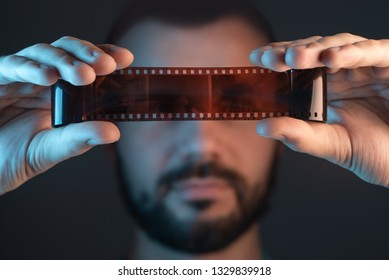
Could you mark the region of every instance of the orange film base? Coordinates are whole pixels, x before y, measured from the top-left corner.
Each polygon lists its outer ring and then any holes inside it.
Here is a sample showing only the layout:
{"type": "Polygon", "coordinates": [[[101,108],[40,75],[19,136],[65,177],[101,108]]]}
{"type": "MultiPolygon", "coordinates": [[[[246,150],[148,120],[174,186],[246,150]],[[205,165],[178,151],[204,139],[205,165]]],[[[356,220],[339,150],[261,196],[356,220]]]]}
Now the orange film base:
{"type": "Polygon", "coordinates": [[[305,120],[326,122],[326,75],[324,67],[305,70],[292,70],[285,72],[276,72],[256,67],[210,68],[141,68],[131,67],[123,70],[119,70],[109,75],[97,77],[96,81],[90,85],[84,86],[75,86],[62,80],[52,86],[52,124],[54,128],[72,123],[94,120],[116,121],[153,121],[186,120],[255,120],[271,117],[287,116],[305,120]]]}

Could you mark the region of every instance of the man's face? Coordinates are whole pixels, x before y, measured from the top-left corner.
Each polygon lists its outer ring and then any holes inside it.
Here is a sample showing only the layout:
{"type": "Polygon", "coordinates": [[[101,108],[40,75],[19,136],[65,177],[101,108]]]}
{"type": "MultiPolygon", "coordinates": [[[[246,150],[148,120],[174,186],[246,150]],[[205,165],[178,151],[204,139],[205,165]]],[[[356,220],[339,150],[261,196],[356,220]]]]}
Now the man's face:
{"type": "MultiPolygon", "coordinates": [[[[148,234],[163,243],[177,249],[192,252],[206,252],[223,248],[251,226],[258,215],[266,189],[276,145],[273,141],[259,137],[256,133],[256,121],[184,121],[162,122],[120,123],[121,139],[117,145],[122,166],[122,175],[134,213],[148,234]]],[[[118,44],[131,50],[135,56],[134,66],[167,67],[218,67],[251,66],[248,57],[251,50],[265,43],[266,39],[241,19],[227,18],[202,27],[179,27],[152,21],[141,22],[122,37],[118,44]]]]}

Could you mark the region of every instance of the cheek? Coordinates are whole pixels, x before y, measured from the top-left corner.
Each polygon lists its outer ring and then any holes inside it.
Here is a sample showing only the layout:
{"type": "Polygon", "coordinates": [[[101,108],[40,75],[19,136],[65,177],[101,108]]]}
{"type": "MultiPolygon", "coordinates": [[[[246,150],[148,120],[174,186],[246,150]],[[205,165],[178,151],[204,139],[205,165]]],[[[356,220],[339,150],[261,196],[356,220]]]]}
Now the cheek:
{"type": "Polygon", "coordinates": [[[251,122],[251,121],[241,125],[239,132],[239,136],[234,138],[236,140],[233,142],[235,154],[233,156],[234,164],[240,171],[242,175],[244,175],[250,186],[260,183],[265,183],[268,178],[274,155],[277,144],[274,140],[263,138],[256,133],[256,122],[251,122]]]}
{"type": "Polygon", "coordinates": [[[164,165],[164,152],[163,141],[158,141],[158,132],[152,123],[124,123],[119,125],[121,133],[121,138],[118,143],[119,152],[122,159],[124,171],[124,175],[134,191],[141,189],[151,191],[154,187],[164,165]]]}
{"type": "Polygon", "coordinates": [[[268,178],[272,164],[273,159],[275,151],[276,144],[274,140],[266,139],[256,135],[256,138],[251,139],[251,143],[246,145],[246,147],[250,147],[249,149],[245,149],[245,153],[247,157],[247,170],[250,174],[254,181],[266,181],[268,178]]]}

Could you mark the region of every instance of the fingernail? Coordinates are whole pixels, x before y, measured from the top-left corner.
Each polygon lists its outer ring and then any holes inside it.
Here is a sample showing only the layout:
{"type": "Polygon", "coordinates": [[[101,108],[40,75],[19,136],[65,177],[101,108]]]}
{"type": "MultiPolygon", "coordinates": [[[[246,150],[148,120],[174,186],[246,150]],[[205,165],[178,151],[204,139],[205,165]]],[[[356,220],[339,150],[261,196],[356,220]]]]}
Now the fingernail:
{"type": "Polygon", "coordinates": [[[260,121],[257,125],[256,130],[259,135],[266,137],[267,135],[266,130],[266,126],[262,125],[262,124],[260,121]]]}
{"type": "Polygon", "coordinates": [[[83,63],[77,60],[76,60],[72,62],[72,65],[77,67],[78,66],[79,66],[83,63]]]}
{"type": "Polygon", "coordinates": [[[96,50],[92,52],[92,56],[96,57],[100,57],[102,54],[102,52],[100,51],[96,50]]]}
{"type": "Polygon", "coordinates": [[[114,52],[118,51],[119,48],[117,47],[112,46],[110,47],[109,47],[108,51],[110,52],[114,52]]]}
{"type": "Polygon", "coordinates": [[[86,141],[86,144],[90,146],[94,146],[103,144],[100,142],[102,141],[100,141],[96,139],[90,139],[86,141]]]}
{"type": "Polygon", "coordinates": [[[261,58],[261,63],[266,67],[271,67],[273,65],[274,61],[273,62],[274,58],[274,57],[271,50],[270,49],[265,51],[264,51],[261,58]]]}
{"type": "Polygon", "coordinates": [[[259,63],[258,62],[258,55],[259,51],[257,50],[255,50],[251,52],[249,56],[250,61],[255,64],[259,63]]]}

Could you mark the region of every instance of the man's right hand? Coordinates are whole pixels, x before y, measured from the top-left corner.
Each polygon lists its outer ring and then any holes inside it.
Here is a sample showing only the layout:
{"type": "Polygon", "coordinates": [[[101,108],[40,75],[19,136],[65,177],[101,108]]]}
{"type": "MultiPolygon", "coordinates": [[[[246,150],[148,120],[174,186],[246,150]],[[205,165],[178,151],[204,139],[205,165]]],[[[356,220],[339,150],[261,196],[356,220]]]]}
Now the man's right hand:
{"type": "Polygon", "coordinates": [[[31,178],[47,170],[59,162],[84,153],[96,145],[112,143],[119,139],[120,133],[117,127],[113,124],[108,122],[94,121],[75,124],[53,129],[51,123],[50,86],[60,79],[65,80],[75,85],[86,85],[92,83],[97,75],[106,75],[117,69],[121,69],[130,65],[133,60],[133,56],[128,50],[112,45],[94,45],[88,42],[71,37],[64,37],[50,44],[38,44],[24,49],[12,55],[0,57],[0,195],[13,190],[31,178]]]}

